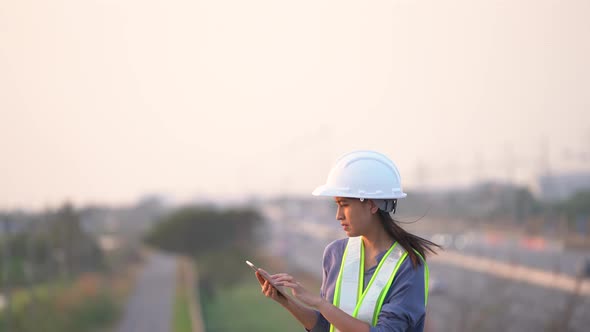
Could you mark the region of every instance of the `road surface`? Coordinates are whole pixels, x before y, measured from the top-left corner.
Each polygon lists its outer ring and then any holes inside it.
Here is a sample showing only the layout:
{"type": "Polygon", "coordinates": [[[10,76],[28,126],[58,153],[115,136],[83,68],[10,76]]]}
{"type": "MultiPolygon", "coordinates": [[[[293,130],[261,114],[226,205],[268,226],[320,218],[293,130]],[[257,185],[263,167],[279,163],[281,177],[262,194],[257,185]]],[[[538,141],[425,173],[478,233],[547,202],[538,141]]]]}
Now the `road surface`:
{"type": "Polygon", "coordinates": [[[175,289],[177,263],[174,257],[161,254],[151,254],[148,259],[143,269],[138,276],[136,287],[131,295],[125,311],[125,313],[117,332],[171,332],[172,303],[175,289]]]}

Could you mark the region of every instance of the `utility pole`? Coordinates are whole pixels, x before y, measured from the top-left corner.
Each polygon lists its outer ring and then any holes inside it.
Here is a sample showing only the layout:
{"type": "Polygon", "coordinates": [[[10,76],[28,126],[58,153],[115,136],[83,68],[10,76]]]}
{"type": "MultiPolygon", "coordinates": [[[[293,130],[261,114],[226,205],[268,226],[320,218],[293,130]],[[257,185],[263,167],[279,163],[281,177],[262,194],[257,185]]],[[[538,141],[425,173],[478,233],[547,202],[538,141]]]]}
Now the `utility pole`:
{"type": "Polygon", "coordinates": [[[514,153],[513,146],[510,142],[506,142],[504,151],[505,155],[505,159],[504,161],[506,169],[506,174],[507,190],[510,190],[512,199],[512,203],[509,204],[510,208],[509,217],[509,222],[513,225],[518,224],[518,219],[517,212],[518,210],[517,193],[515,177],[515,170],[516,166],[514,153]]]}
{"type": "MultiPolygon", "coordinates": [[[[540,194],[541,200],[546,201],[554,200],[557,196],[557,188],[556,183],[553,178],[551,167],[551,158],[549,140],[544,136],[541,141],[540,152],[539,168],[540,194]]],[[[562,228],[563,226],[560,221],[558,224],[557,222],[562,220],[558,216],[554,216],[553,204],[547,204],[547,208],[543,218],[543,225],[549,225],[553,229],[557,229],[559,236],[566,236],[566,228],[562,228]],[[559,227],[555,227],[556,222],[559,227]]]]}
{"type": "Polygon", "coordinates": [[[505,151],[504,149],[505,156],[505,160],[504,160],[506,168],[506,180],[509,185],[513,185],[515,182],[515,170],[516,166],[515,162],[514,153],[513,147],[511,143],[507,142],[505,145],[505,151]]]}
{"type": "MultiPolygon", "coordinates": [[[[541,189],[547,189],[552,193],[555,189],[554,183],[551,177],[552,175],[551,169],[550,154],[550,149],[549,144],[546,138],[544,138],[541,143],[541,152],[539,165],[541,166],[540,175],[546,178],[545,188],[541,189]]],[[[555,197],[550,196],[546,196],[542,194],[543,199],[551,199],[555,197]]]]}
{"type": "Polygon", "coordinates": [[[485,163],[480,153],[475,151],[472,168],[473,166],[473,183],[474,185],[482,182],[484,177],[484,171],[485,163]]]}
{"type": "Polygon", "coordinates": [[[416,165],[416,171],[415,171],[417,183],[417,189],[422,191],[427,192],[426,188],[428,187],[429,183],[429,170],[427,165],[421,161],[419,161],[416,165]]]}

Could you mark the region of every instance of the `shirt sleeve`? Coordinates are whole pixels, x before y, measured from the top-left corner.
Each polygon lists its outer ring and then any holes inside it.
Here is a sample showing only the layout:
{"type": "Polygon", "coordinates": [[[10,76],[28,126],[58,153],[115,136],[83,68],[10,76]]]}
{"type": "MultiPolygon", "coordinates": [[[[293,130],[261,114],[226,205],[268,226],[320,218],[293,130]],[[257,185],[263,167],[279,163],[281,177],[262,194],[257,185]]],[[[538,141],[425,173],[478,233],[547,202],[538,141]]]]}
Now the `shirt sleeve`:
{"type": "Polygon", "coordinates": [[[376,326],[370,328],[370,332],[389,332],[406,331],[412,328],[423,324],[426,310],[425,305],[425,285],[424,266],[423,264],[414,268],[409,256],[401,265],[396,275],[386,298],[380,312],[376,326]]]}
{"type": "MultiPolygon", "coordinates": [[[[322,284],[320,290],[320,295],[323,299],[330,300],[327,296],[327,292],[328,284],[332,284],[336,282],[329,279],[331,279],[328,275],[328,273],[333,267],[335,263],[334,251],[338,245],[336,240],[325,248],[323,255],[323,263],[322,261],[323,271],[322,284]]],[[[309,332],[328,332],[330,329],[330,324],[320,312],[316,310],[317,317],[317,321],[315,326],[310,330],[306,330],[309,332]]]]}
{"type": "Polygon", "coordinates": [[[311,330],[306,330],[309,332],[328,332],[330,328],[330,324],[317,310],[316,313],[318,317],[316,324],[311,330]]]}

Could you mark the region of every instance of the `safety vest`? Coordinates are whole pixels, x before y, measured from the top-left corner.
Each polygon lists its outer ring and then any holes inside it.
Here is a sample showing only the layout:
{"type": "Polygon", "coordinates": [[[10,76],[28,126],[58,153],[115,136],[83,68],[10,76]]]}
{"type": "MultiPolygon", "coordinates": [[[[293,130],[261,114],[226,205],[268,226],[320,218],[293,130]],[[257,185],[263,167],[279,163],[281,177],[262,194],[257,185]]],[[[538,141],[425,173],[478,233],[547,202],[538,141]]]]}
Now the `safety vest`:
{"type": "MultiPolygon", "coordinates": [[[[402,246],[395,242],[385,254],[378,265],[367,286],[363,291],[364,281],[364,248],[362,237],[350,237],[344,252],[340,269],[335,288],[333,304],[351,316],[375,326],[387,293],[399,268],[406,257],[407,253],[402,246]]],[[[428,278],[429,272],[426,262],[422,258],[425,271],[425,306],[428,298],[428,278]]],[[[338,331],[332,324],[329,332],[338,331]]]]}

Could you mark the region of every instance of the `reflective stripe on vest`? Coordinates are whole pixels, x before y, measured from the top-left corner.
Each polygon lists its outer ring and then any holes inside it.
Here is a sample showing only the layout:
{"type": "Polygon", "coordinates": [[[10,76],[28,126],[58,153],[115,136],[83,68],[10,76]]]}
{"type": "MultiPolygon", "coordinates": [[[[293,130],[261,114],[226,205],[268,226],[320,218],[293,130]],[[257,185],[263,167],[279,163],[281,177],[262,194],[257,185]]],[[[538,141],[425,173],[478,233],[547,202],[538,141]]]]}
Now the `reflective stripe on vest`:
{"type": "MultiPolygon", "coordinates": [[[[407,256],[407,252],[395,242],[382,258],[375,271],[365,290],[363,291],[364,279],[363,281],[364,269],[364,247],[361,237],[350,237],[343,255],[341,266],[336,284],[333,304],[348,314],[360,320],[367,322],[372,326],[376,325],[385,297],[401,264],[407,256]]],[[[428,269],[424,259],[423,261],[425,268],[425,303],[426,305],[428,290],[428,269]]],[[[332,324],[329,328],[331,332],[338,331],[332,324]]]]}

